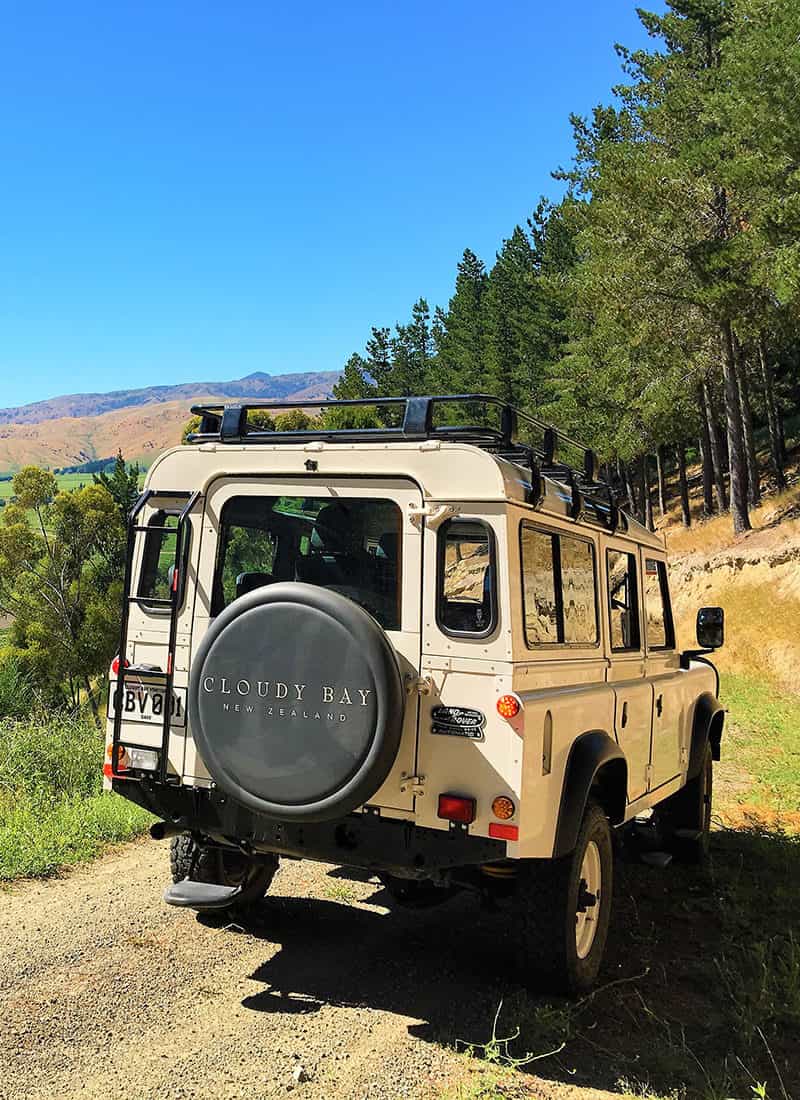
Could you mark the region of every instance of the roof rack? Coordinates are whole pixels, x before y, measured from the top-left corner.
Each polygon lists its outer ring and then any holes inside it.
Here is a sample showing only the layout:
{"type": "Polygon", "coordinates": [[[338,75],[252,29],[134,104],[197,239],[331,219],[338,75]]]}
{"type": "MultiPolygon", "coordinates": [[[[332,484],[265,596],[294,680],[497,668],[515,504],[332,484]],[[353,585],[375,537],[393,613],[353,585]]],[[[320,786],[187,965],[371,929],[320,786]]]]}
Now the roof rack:
{"type": "MultiPolygon", "coordinates": [[[[541,475],[562,483],[569,492],[571,514],[576,518],[590,512],[596,521],[614,530],[619,524],[619,514],[612,485],[600,480],[596,452],[548,424],[493,395],[471,394],[387,397],[337,400],[300,401],[301,408],[324,411],[368,408],[389,410],[393,414],[386,418],[396,423],[381,427],[359,428],[314,427],[300,430],[281,431],[260,429],[247,424],[250,411],[286,412],[298,409],[298,403],[249,401],[239,404],[205,404],[193,406],[190,411],[202,419],[198,430],[188,436],[189,443],[258,444],[325,442],[340,443],[445,441],[469,443],[531,470],[531,498],[539,500],[542,490],[541,475]],[[436,411],[444,406],[464,418],[464,404],[495,411],[496,427],[486,423],[437,423],[436,411]],[[575,466],[558,460],[562,448],[581,456],[580,463],[575,466]]],[[[470,406],[469,417],[476,415],[470,406]]]]}

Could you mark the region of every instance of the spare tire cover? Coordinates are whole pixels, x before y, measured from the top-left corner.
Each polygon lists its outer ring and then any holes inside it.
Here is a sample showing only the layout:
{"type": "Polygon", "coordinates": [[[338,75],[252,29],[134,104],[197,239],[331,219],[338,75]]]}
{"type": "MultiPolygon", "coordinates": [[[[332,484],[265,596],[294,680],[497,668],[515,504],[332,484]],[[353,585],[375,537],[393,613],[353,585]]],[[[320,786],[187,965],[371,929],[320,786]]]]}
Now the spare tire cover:
{"type": "Polygon", "coordinates": [[[402,731],[405,694],[395,651],[383,630],[366,611],[340,594],[309,584],[282,582],[262,587],[235,600],[212,622],[194,657],[189,685],[189,714],[191,733],[213,780],[237,802],[272,819],[318,821],[333,819],[368,801],[385,779],[396,757],[402,731]]]}

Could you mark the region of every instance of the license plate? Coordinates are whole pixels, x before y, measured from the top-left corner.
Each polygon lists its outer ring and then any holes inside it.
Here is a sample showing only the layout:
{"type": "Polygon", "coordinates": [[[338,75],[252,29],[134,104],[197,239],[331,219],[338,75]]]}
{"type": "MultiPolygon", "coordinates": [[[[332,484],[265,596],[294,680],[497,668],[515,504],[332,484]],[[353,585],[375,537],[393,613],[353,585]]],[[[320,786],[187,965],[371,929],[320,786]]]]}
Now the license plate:
{"type": "MultiPolygon", "coordinates": [[[[123,687],[122,700],[122,715],[124,721],[134,721],[162,725],[164,717],[165,693],[163,687],[154,684],[126,682],[123,687]]],[[[186,723],[186,688],[175,688],[172,693],[170,725],[183,728],[186,723]]],[[[115,704],[116,682],[111,682],[109,688],[108,718],[115,718],[115,704]]]]}

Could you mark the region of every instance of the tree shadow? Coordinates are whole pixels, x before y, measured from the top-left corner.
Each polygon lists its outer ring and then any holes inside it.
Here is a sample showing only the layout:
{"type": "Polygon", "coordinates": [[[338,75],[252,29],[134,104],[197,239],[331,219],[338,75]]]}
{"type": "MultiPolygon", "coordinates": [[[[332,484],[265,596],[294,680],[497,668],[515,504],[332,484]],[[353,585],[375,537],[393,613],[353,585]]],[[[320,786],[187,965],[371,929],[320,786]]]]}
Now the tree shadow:
{"type": "MultiPolygon", "coordinates": [[[[647,1088],[663,1094],[750,1096],[753,1081],[767,1081],[770,1095],[781,1095],[781,1080],[788,1094],[800,1086],[800,1056],[794,1036],[800,1023],[800,937],[796,936],[800,873],[800,846],[796,838],[752,830],[715,833],[710,866],[703,869],[617,864],[614,916],[604,969],[597,991],[577,1002],[545,998],[515,981],[513,937],[506,914],[483,912],[473,898],[462,894],[431,910],[382,912],[314,899],[269,897],[248,923],[246,931],[281,946],[251,977],[266,988],[241,1002],[252,1011],[309,1014],[326,1005],[365,1006],[415,1019],[408,1032],[422,1040],[454,1047],[473,1043],[478,1054],[490,1038],[499,1004],[498,1036],[520,1033],[509,1049],[517,1057],[563,1049],[528,1066],[530,1072],[551,1081],[610,1089],[647,1088]]],[[[368,904],[387,904],[386,893],[378,887],[368,904]]]]}

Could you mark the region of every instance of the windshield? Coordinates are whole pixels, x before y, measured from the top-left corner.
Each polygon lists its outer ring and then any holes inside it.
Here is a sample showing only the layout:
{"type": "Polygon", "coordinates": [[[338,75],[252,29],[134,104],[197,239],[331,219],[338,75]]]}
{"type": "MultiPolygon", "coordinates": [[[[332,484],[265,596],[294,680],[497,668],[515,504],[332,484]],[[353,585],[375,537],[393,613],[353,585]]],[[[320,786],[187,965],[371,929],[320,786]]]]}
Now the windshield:
{"type": "Polygon", "coordinates": [[[378,498],[239,496],[230,499],[223,507],[211,611],[214,616],[235,599],[259,587],[279,581],[298,581],[315,584],[346,596],[371,613],[384,629],[400,630],[401,510],[394,501],[378,498]]]}

